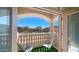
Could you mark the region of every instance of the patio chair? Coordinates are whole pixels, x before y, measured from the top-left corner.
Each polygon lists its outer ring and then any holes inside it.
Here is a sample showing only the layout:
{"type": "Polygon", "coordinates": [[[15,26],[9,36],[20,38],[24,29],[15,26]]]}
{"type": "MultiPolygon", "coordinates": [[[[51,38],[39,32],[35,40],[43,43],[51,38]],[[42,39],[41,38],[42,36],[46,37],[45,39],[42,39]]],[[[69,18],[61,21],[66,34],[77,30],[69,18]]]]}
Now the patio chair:
{"type": "Polygon", "coordinates": [[[18,51],[21,52],[25,52],[25,50],[23,46],[17,43],[18,47],[18,51]]]}
{"type": "Polygon", "coordinates": [[[55,35],[52,36],[51,34],[49,38],[48,39],[48,40],[42,45],[48,48],[51,48],[52,45],[55,39],[54,40],[55,35]],[[52,38],[51,39],[51,37],[52,37],[52,38]]]}
{"type": "Polygon", "coordinates": [[[20,52],[32,52],[30,51],[34,48],[33,47],[31,44],[27,44],[26,47],[22,46],[23,45],[18,44],[18,49],[19,47],[20,52]]]}
{"type": "Polygon", "coordinates": [[[25,52],[31,52],[31,51],[33,48],[32,44],[27,44],[27,46],[25,48],[25,52]]]}

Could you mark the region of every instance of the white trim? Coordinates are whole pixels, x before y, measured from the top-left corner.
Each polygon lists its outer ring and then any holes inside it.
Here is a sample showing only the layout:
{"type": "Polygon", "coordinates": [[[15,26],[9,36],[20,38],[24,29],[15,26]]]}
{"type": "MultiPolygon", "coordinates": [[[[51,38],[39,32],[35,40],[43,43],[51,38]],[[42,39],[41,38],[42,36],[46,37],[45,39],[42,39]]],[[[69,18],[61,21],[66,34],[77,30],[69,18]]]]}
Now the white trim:
{"type": "MultiPolygon", "coordinates": [[[[50,33],[51,31],[51,20],[54,20],[52,19],[51,19],[48,17],[41,14],[35,13],[25,13],[23,14],[19,14],[18,16],[18,20],[25,17],[32,17],[30,16],[35,17],[37,17],[42,18],[48,22],[50,23],[50,33]]],[[[53,16],[52,15],[52,17],[53,17],[53,16]]]]}
{"type": "Polygon", "coordinates": [[[79,13],[79,9],[78,11],[75,11],[72,13],[67,14],[67,16],[74,14],[79,13]]]}
{"type": "Polygon", "coordinates": [[[11,37],[12,41],[11,39],[12,43],[12,52],[16,52],[17,50],[17,27],[16,22],[17,18],[16,20],[17,16],[17,8],[13,7],[12,8],[12,19],[11,24],[12,22],[11,27],[11,32],[12,30],[11,35],[11,37]]]}
{"type": "Polygon", "coordinates": [[[51,34],[49,33],[26,33],[28,34],[24,33],[19,33],[19,35],[36,35],[47,34],[51,34]]]}
{"type": "Polygon", "coordinates": [[[24,14],[20,14],[18,15],[18,19],[20,19],[26,17],[32,17],[30,16],[35,17],[37,17],[42,18],[48,21],[49,23],[51,19],[50,18],[45,16],[41,14],[35,13],[22,13],[24,14]]]}
{"type": "Polygon", "coordinates": [[[8,36],[10,34],[0,34],[0,36],[8,36]]]}
{"type": "MultiPolygon", "coordinates": [[[[75,47],[75,46],[69,46],[68,43],[67,43],[67,50],[68,52],[78,52],[79,51],[79,48],[75,47]],[[69,48],[70,47],[70,48],[69,48]]],[[[74,15],[73,14],[79,13],[79,10],[78,11],[73,11],[68,14],[68,13],[66,17],[67,17],[67,28],[68,28],[68,21],[69,19],[68,19],[68,16],[74,15]]],[[[67,42],[68,42],[69,38],[68,38],[68,35],[67,35],[67,42]]],[[[67,29],[67,34],[68,34],[68,29],[67,29]]]]}
{"type": "Polygon", "coordinates": [[[37,8],[31,7],[33,8],[31,8],[27,7],[30,9],[36,10],[47,13],[56,15],[61,14],[63,13],[55,11],[54,10],[50,11],[50,10],[44,8],[40,8],[39,7],[37,8]]]}
{"type": "Polygon", "coordinates": [[[79,8],[72,8],[72,9],[67,11],[62,14],[64,15],[63,18],[64,16],[63,25],[64,25],[63,28],[64,29],[63,32],[64,35],[63,36],[64,40],[63,41],[64,46],[63,47],[63,51],[68,51],[68,34],[67,36],[68,32],[67,34],[68,30],[67,31],[68,26],[67,28],[68,24],[67,21],[68,21],[67,17],[70,15],[74,14],[78,12],[79,12],[79,8]]]}
{"type": "Polygon", "coordinates": [[[55,15],[58,15],[59,13],[59,15],[63,13],[61,12],[59,11],[61,10],[57,10],[53,9],[53,8],[52,6],[52,10],[51,10],[47,8],[45,8],[41,7],[43,8],[36,7],[38,8],[46,11],[51,12],[55,15]]]}
{"type": "Polygon", "coordinates": [[[58,37],[59,41],[59,51],[63,50],[62,49],[62,34],[61,36],[62,32],[62,18],[61,20],[62,15],[58,15],[59,21],[59,33],[58,37]]]}

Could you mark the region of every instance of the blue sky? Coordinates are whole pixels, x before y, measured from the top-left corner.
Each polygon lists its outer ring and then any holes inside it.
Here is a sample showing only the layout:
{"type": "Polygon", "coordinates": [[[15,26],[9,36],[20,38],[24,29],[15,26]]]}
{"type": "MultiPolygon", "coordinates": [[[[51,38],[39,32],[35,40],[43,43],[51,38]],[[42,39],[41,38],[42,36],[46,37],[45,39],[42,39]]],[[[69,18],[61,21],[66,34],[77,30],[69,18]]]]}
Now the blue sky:
{"type": "Polygon", "coordinates": [[[32,28],[39,26],[44,27],[42,28],[46,27],[49,27],[50,25],[50,23],[44,19],[36,17],[24,17],[26,18],[19,19],[17,22],[18,26],[28,26],[32,28]]]}
{"type": "MultiPolygon", "coordinates": [[[[17,21],[17,25],[23,27],[24,26],[28,26],[32,28],[34,28],[38,26],[41,26],[43,28],[51,26],[50,25],[49,21],[44,20],[46,19],[35,17],[27,17],[20,19],[17,21]]],[[[55,24],[55,26],[58,26],[58,21],[56,21],[55,24]]]]}
{"type": "MultiPolygon", "coordinates": [[[[24,17],[26,18],[19,19],[17,22],[18,27],[19,26],[23,26],[21,27],[26,26],[28,26],[32,28],[39,26],[44,27],[42,28],[46,27],[49,27],[50,25],[49,21],[46,20],[46,19],[35,17],[24,17]]],[[[2,16],[4,17],[0,17],[0,24],[4,24],[9,25],[9,16],[2,16]]],[[[57,26],[59,25],[59,22],[57,21],[55,21],[54,25],[57,26]]]]}
{"type": "Polygon", "coordinates": [[[4,16],[0,17],[0,24],[10,25],[9,24],[9,16],[4,16]]]}
{"type": "Polygon", "coordinates": [[[59,26],[59,21],[57,19],[54,24],[54,26],[59,26]]]}

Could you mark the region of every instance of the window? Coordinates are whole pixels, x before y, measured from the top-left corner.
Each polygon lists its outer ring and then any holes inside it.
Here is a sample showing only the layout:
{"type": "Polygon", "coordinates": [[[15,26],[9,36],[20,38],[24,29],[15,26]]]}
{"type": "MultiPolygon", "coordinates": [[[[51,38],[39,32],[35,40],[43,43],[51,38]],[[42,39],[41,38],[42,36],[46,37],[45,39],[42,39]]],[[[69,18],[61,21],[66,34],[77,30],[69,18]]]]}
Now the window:
{"type": "Polygon", "coordinates": [[[8,8],[0,8],[0,52],[4,52],[8,51],[6,52],[10,51],[10,44],[11,46],[10,41],[11,43],[10,36],[10,9],[8,8]]]}

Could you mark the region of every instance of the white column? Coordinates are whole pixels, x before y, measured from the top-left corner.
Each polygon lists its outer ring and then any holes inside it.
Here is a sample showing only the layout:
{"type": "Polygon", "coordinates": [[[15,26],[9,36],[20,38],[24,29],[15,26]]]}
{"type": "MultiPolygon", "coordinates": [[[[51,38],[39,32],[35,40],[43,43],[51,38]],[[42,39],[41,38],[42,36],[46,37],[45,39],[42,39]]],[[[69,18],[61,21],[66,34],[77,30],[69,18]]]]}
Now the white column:
{"type": "Polygon", "coordinates": [[[51,39],[54,31],[54,26],[53,15],[50,21],[50,29],[51,39]]]}
{"type": "Polygon", "coordinates": [[[11,30],[12,34],[11,32],[12,45],[12,52],[16,52],[17,50],[17,26],[16,22],[17,18],[17,8],[13,7],[12,10],[12,17],[11,26],[11,30]]]}
{"type": "Polygon", "coordinates": [[[59,44],[59,51],[62,51],[62,34],[63,36],[62,29],[62,15],[58,15],[59,19],[59,34],[58,38],[59,44]]]}

